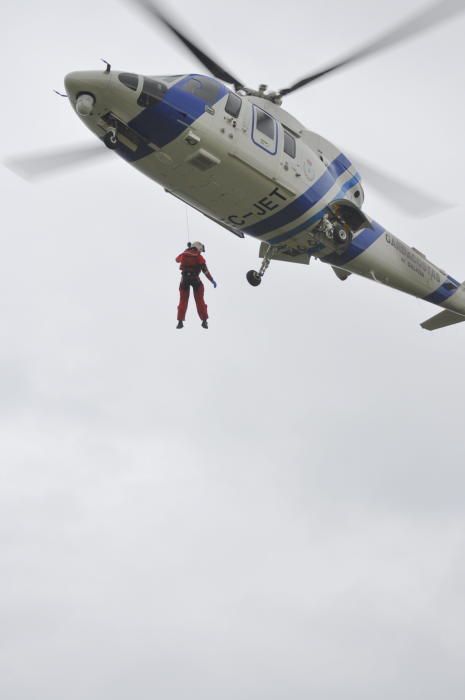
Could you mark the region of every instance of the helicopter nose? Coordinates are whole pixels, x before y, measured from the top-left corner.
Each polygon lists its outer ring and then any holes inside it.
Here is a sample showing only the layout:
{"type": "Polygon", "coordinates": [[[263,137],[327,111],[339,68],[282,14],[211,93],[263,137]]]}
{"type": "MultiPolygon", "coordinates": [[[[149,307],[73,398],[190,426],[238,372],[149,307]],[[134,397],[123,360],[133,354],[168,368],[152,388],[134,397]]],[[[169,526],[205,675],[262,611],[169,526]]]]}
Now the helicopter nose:
{"type": "Polygon", "coordinates": [[[109,83],[107,74],[97,71],[81,71],[68,74],[65,78],[65,87],[68,97],[79,116],[83,117],[87,117],[92,115],[95,105],[102,102],[105,98],[109,83]]]}

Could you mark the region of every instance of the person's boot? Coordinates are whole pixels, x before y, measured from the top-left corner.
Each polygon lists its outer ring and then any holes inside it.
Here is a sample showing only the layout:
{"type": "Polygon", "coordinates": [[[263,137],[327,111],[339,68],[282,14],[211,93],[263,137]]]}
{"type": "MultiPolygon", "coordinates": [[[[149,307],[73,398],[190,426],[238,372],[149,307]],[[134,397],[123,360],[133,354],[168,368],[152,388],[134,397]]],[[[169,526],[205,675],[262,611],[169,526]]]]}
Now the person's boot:
{"type": "Polygon", "coordinates": [[[207,320],[203,320],[201,326],[202,324],[202,328],[207,329],[208,329],[208,322],[207,320]]]}
{"type": "Polygon", "coordinates": [[[184,324],[182,320],[179,320],[177,325],[176,328],[178,329],[182,329],[184,326],[184,324]]]}

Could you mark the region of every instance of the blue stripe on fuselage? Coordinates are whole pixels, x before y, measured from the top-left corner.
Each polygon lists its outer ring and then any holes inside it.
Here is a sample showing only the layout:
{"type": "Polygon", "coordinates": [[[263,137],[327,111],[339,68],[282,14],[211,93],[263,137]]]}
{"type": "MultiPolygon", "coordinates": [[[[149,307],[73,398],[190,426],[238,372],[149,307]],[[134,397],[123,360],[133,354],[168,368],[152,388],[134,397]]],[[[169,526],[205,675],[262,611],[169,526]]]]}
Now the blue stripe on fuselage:
{"type": "Polygon", "coordinates": [[[424,298],[425,300],[435,304],[441,304],[452,296],[457,290],[460,286],[460,283],[453,278],[449,276],[447,278],[439,288],[424,298]],[[451,288],[447,288],[446,284],[447,285],[451,288]]]}
{"type": "MultiPolygon", "coordinates": [[[[204,114],[207,105],[206,101],[191,93],[185,91],[183,87],[196,76],[187,76],[164,93],[163,100],[145,109],[127,125],[137,132],[150,142],[161,148],[173,141],[179,136],[195,121],[204,114]]],[[[217,99],[211,104],[215,104],[227,94],[228,90],[222,83],[218,82],[218,92],[217,99]]]]}
{"type": "MultiPolygon", "coordinates": [[[[267,241],[270,244],[275,245],[292,238],[308,228],[322,218],[327,207],[325,205],[324,207],[298,226],[267,241]]],[[[346,193],[350,189],[360,182],[360,176],[357,174],[345,183],[333,199],[334,200],[342,198],[346,193]]]]}
{"type": "Polygon", "coordinates": [[[338,178],[352,166],[351,162],[341,153],[328,167],[320,178],[307,190],[295,200],[280,211],[264,220],[241,230],[246,234],[254,236],[262,236],[277,229],[287,225],[307,212],[319,202],[327,193],[335,183],[338,178]]]}

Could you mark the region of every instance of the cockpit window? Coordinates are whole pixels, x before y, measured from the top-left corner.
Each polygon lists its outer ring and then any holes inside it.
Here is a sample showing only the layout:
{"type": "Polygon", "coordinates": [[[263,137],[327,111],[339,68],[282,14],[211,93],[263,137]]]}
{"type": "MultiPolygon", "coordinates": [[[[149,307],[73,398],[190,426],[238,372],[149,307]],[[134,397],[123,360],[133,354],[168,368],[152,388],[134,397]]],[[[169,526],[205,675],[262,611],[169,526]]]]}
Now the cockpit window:
{"type": "Polygon", "coordinates": [[[210,106],[216,103],[220,95],[220,84],[211,78],[202,76],[197,76],[191,78],[180,87],[183,91],[193,95],[201,100],[210,106]]]}
{"type": "Polygon", "coordinates": [[[158,81],[150,78],[144,78],[143,87],[137,102],[139,106],[145,107],[149,107],[162,101],[163,97],[167,90],[167,87],[158,81]]]}
{"type": "Polygon", "coordinates": [[[139,79],[138,75],[131,73],[120,73],[118,77],[119,77],[120,82],[124,84],[124,85],[132,90],[136,91],[138,86],[139,79]]]}

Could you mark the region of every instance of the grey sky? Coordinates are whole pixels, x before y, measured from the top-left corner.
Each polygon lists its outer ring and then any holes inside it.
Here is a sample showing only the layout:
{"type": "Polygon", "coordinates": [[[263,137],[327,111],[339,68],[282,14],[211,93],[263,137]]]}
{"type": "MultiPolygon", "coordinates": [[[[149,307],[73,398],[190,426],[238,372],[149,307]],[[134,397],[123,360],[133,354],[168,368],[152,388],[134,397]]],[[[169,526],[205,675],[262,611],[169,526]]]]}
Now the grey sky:
{"type": "MultiPolygon", "coordinates": [[[[465,327],[458,325],[429,335],[418,326],[436,307],[359,278],[341,283],[326,266],[313,261],[309,267],[273,263],[260,289],[248,287],[244,272],[256,266],[258,247],[250,238],[242,242],[191,210],[186,228],[186,207],[112,156],[106,164],[31,186],[0,168],[3,209],[0,266],[0,696],[6,700],[259,699],[463,699],[465,686],[464,360],[465,327]],[[218,289],[206,288],[212,328],[203,332],[191,307],[184,332],[175,332],[178,274],[174,259],[188,238],[203,240],[218,289]]],[[[464,154],[464,17],[288,98],[285,106],[314,131],[459,206],[440,216],[421,221],[405,218],[366,186],[366,211],[457,278],[465,280],[465,249],[462,163],[464,154]]],[[[65,100],[53,95],[68,71],[98,68],[102,56],[117,68],[157,75],[202,70],[164,31],[151,28],[122,2],[80,0],[80,4],[4,0],[1,43],[3,111],[0,157],[92,140],[65,100]]],[[[249,84],[282,87],[421,7],[425,2],[316,0],[279,5],[175,0],[173,9],[216,56],[249,84]]]]}

